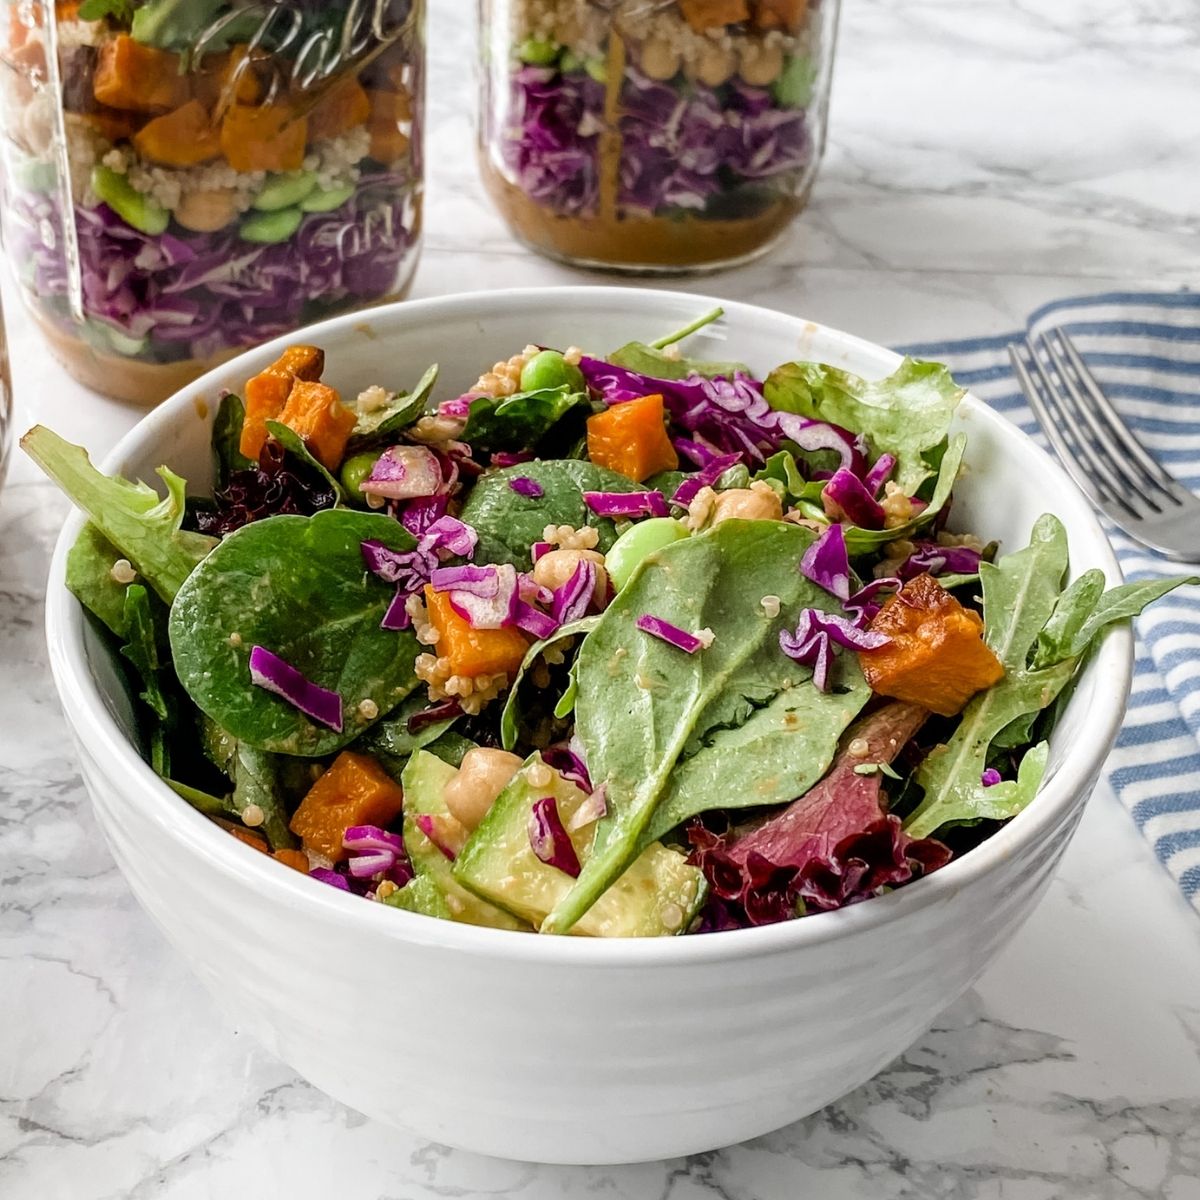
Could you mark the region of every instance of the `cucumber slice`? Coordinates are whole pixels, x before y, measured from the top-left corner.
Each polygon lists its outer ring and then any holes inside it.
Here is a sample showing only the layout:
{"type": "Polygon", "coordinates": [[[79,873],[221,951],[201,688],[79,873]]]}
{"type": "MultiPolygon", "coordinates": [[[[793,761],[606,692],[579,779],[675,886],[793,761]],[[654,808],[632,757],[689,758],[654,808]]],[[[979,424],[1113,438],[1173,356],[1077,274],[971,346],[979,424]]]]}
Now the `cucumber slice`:
{"type": "MultiPolygon", "coordinates": [[[[553,795],[564,827],[570,831],[571,821],[587,797],[580,789],[547,766],[536,753],[529,758],[492,807],[453,864],[452,876],[476,894],[537,926],[570,890],[574,881],[568,874],[537,859],[530,845],[528,827],[533,805],[538,798],[553,795]],[[551,783],[534,787],[530,775],[550,772],[551,783]]],[[[671,936],[685,931],[705,898],[706,885],[701,871],[687,864],[684,854],[656,842],[650,845],[571,930],[583,936],[614,937],[671,936]]],[[[594,838],[594,825],[569,833],[581,863],[587,860],[594,838]]]]}
{"type": "Polygon", "coordinates": [[[386,897],[382,902],[390,906],[425,915],[450,920],[454,919],[444,895],[431,876],[425,875],[416,878],[404,887],[386,897]]]}
{"type": "Polygon", "coordinates": [[[297,207],[273,212],[264,212],[251,215],[244,220],[239,228],[239,236],[245,241],[262,244],[274,244],[287,241],[293,236],[303,220],[303,212],[297,207]]]}
{"type": "Polygon", "coordinates": [[[294,207],[306,199],[317,187],[317,176],[311,172],[298,172],[300,173],[275,175],[269,178],[252,203],[253,208],[261,212],[274,212],[294,207]]]}
{"type": "Polygon", "coordinates": [[[314,190],[300,204],[302,211],[309,213],[322,213],[335,210],[347,202],[355,193],[355,188],[351,185],[344,185],[326,190],[314,190]]]}
{"type": "MultiPolygon", "coordinates": [[[[453,878],[451,861],[420,829],[416,821],[417,816],[429,816],[440,822],[453,821],[442,799],[445,786],[455,775],[457,769],[427,751],[419,750],[412,755],[402,777],[404,796],[403,832],[406,848],[418,879],[392,896],[399,897],[421,880],[427,880],[418,896],[424,896],[431,888],[439,894],[447,917],[460,922],[505,929],[529,929],[526,924],[463,888],[453,878]]],[[[413,911],[431,911],[428,907],[413,911]]]]}

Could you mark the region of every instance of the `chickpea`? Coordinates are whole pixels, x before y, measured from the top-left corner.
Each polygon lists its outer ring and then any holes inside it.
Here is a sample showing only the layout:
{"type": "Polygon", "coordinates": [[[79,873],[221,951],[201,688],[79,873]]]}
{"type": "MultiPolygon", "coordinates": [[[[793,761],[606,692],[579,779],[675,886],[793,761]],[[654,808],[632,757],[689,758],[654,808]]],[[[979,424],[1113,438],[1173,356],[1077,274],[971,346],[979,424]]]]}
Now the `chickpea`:
{"type": "Polygon", "coordinates": [[[747,489],[730,489],[716,495],[713,525],[732,518],[751,520],[782,520],[782,505],[779,496],[769,484],[757,480],[747,489]]]}
{"type": "Polygon", "coordinates": [[[197,232],[213,232],[225,228],[237,215],[234,197],[231,191],[211,189],[184,192],[174,213],[176,220],[187,229],[197,232]]]}
{"type": "Polygon", "coordinates": [[[716,43],[710,42],[700,50],[695,62],[694,71],[695,77],[702,83],[711,87],[718,87],[727,82],[736,70],[737,60],[732,50],[716,43]]]}
{"type": "Polygon", "coordinates": [[[757,86],[767,86],[774,82],[782,72],[784,64],[784,55],[782,47],[777,44],[750,42],[741,53],[740,72],[741,76],[746,83],[757,86]]]}
{"type": "Polygon", "coordinates": [[[501,750],[477,747],[467,752],[457,773],[447,784],[442,797],[451,815],[471,832],[480,824],[494,802],[520,768],[523,761],[517,755],[501,750]]]}
{"type": "Polygon", "coordinates": [[[672,79],[679,70],[681,62],[681,53],[664,38],[655,37],[648,40],[641,46],[640,65],[645,75],[654,80],[664,81],[672,79]]]}
{"type": "Polygon", "coordinates": [[[595,563],[597,567],[597,584],[598,588],[605,583],[607,578],[604,568],[605,559],[603,554],[594,550],[556,549],[546,553],[534,564],[532,575],[535,581],[540,585],[554,590],[562,586],[572,575],[581,560],[586,559],[595,563]]]}

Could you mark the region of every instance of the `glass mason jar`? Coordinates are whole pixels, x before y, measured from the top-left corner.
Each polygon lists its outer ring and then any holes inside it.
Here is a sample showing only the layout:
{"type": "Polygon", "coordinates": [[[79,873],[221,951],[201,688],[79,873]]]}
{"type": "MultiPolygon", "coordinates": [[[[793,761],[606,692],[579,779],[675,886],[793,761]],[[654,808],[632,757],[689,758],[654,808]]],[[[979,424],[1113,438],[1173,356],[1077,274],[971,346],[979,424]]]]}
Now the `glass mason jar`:
{"type": "Polygon", "coordinates": [[[418,253],[421,215],[424,10],[422,0],[11,0],[0,30],[0,153],[3,159],[2,237],[24,297],[54,352],[78,380],[118,398],[153,404],[229,355],[319,318],[402,295],[410,284],[418,253]]]}
{"type": "Polygon", "coordinates": [[[482,79],[480,128],[482,172],[488,192],[518,237],[533,248],[573,264],[651,272],[670,272],[735,265],[765,251],[805,205],[823,149],[839,0],[480,0],[482,79]]]}

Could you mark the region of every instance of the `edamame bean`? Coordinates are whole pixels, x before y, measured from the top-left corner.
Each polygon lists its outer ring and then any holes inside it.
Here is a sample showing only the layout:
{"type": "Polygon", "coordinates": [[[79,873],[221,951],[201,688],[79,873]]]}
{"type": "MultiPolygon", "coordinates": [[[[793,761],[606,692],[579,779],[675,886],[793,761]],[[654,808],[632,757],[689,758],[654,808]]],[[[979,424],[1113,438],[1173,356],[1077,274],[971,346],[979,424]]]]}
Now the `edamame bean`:
{"type": "Polygon", "coordinates": [[[812,98],[815,76],[813,63],[807,56],[800,55],[789,58],[779,76],[772,85],[772,92],[777,103],[783,107],[800,108],[807,106],[812,98]]]}
{"type": "Polygon", "coordinates": [[[103,165],[93,167],[91,178],[91,186],[97,197],[106,204],[130,226],[150,236],[156,236],[165,232],[170,221],[170,214],[168,210],[134,189],[125,176],[103,165]]]}
{"type": "Polygon", "coordinates": [[[564,53],[559,64],[560,70],[565,73],[572,73],[583,69],[585,64],[583,59],[573,51],[568,49],[564,53]]]}
{"type": "Polygon", "coordinates": [[[605,556],[605,566],[616,589],[623,588],[628,582],[638,564],[649,555],[689,535],[687,529],[679,522],[671,518],[652,518],[637,523],[618,538],[605,556]]]}
{"type": "Polygon", "coordinates": [[[295,233],[302,221],[304,213],[296,207],[273,212],[253,214],[244,220],[239,229],[239,236],[245,241],[262,244],[272,244],[286,241],[295,233]]]}
{"type": "Polygon", "coordinates": [[[269,178],[252,203],[253,208],[262,212],[274,212],[289,208],[299,204],[315,191],[318,182],[316,174],[309,172],[275,175],[269,178]]]}
{"type": "Polygon", "coordinates": [[[553,350],[543,350],[527,362],[522,370],[519,383],[522,391],[530,391],[560,387],[565,384],[573,392],[583,391],[585,387],[584,377],[578,366],[567,363],[560,352],[553,350]]]}
{"type": "Polygon", "coordinates": [[[340,480],[350,499],[357,504],[366,505],[367,499],[361,489],[362,485],[367,479],[380,455],[380,451],[366,451],[351,456],[343,462],[340,472],[340,480]]]}
{"type": "Polygon", "coordinates": [[[529,65],[545,66],[553,64],[558,58],[561,48],[557,43],[536,38],[530,37],[518,46],[516,51],[518,59],[529,65]]]}
{"type": "Polygon", "coordinates": [[[321,213],[333,211],[345,204],[354,194],[355,188],[351,185],[344,185],[326,190],[316,190],[309,194],[300,204],[302,211],[309,213],[321,213]]]}

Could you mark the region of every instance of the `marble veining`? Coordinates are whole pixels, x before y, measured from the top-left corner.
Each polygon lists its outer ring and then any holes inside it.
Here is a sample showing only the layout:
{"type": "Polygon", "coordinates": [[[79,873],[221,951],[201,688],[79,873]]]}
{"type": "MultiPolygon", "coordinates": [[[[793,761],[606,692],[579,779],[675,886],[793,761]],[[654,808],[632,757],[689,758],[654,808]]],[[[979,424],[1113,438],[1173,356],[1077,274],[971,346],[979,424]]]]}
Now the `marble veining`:
{"type": "MultiPolygon", "coordinates": [[[[1127,1197],[1200,1200],[1200,925],[1107,789],[1099,790],[1045,902],[975,989],[946,1011],[927,1035],[867,1085],[805,1121],[759,1140],[683,1161],[616,1168],[573,1169],[491,1161],[399,1135],[329,1101],[230,1027],[128,894],[93,823],[48,673],[41,628],[43,576],[65,503],[19,459],[0,501],[0,1195],[7,1200],[190,1200],[205,1197],[502,1197],[635,1200],[1123,1200],[1127,1197]]],[[[1009,330],[1037,303],[1082,290],[1195,280],[1200,262],[1200,13],[1194,0],[1058,0],[1048,7],[1022,0],[846,2],[828,156],[810,211],[773,255],[740,272],[680,285],[791,310],[891,343],[1009,330]]],[[[522,252],[490,210],[475,179],[471,124],[469,0],[433,0],[429,235],[415,293],[577,281],[581,276],[522,252]]],[[[103,453],[137,417],[137,411],[85,395],[48,357],[7,293],[20,428],[43,419],[103,453]]]]}

